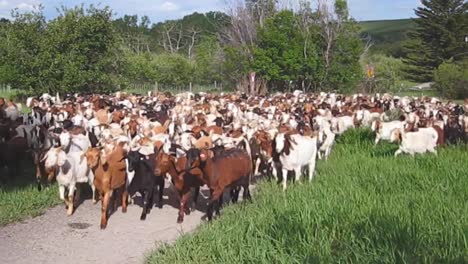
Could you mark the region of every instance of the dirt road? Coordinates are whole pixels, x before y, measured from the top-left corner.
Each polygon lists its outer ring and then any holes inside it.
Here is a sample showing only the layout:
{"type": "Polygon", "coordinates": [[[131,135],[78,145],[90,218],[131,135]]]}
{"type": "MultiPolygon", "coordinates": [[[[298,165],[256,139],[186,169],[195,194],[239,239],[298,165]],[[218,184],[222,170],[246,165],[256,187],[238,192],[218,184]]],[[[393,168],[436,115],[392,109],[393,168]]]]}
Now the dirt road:
{"type": "MultiPolygon", "coordinates": [[[[201,218],[204,214],[200,211],[196,211],[185,217],[184,224],[176,224],[177,214],[175,195],[170,187],[165,189],[165,204],[163,209],[154,208],[144,221],[140,221],[141,207],[137,205],[130,205],[126,214],[122,213],[120,209],[111,216],[106,230],[99,230],[100,212],[100,203],[93,205],[90,200],[84,201],[78,208],[73,216],[67,217],[64,205],[57,206],[48,210],[44,215],[19,223],[13,224],[0,228],[0,257],[1,263],[71,263],[143,263],[146,254],[155,249],[162,244],[173,241],[183,234],[192,231],[202,222],[201,218]]],[[[203,204],[203,198],[201,194],[199,204],[203,204]]]]}

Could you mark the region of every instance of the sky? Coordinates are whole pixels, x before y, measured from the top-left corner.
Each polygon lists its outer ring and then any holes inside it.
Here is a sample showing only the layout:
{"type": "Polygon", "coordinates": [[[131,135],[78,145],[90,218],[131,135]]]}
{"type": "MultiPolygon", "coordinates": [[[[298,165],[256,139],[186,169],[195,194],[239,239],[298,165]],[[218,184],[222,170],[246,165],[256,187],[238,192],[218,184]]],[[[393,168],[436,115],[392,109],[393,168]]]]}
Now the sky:
{"type": "MultiPolygon", "coordinates": [[[[226,4],[226,0],[126,0],[43,0],[0,0],[0,17],[10,17],[10,12],[13,8],[17,8],[22,11],[32,10],[37,6],[41,4],[45,7],[45,14],[48,19],[54,18],[57,15],[56,8],[63,5],[70,7],[84,3],[104,6],[108,5],[115,12],[117,17],[127,14],[136,14],[140,16],[146,15],[149,16],[152,22],[158,22],[173,19],[181,18],[185,15],[190,14],[196,11],[202,13],[215,10],[224,11],[226,4]]],[[[358,21],[368,20],[395,19],[414,17],[414,9],[420,4],[420,0],[348,0],[351,15],[358,21]]]]}

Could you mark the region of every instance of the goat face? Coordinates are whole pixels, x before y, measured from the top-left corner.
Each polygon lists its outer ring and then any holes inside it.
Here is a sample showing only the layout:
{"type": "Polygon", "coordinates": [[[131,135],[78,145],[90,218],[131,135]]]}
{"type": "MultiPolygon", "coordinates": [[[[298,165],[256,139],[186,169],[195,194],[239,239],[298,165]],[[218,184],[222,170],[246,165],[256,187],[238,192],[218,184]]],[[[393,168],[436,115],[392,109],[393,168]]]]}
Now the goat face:
{"type": "Polygon", "coordinates": [[[281,133],[277,135],[275,139],[276,146],[275,149],[277,153],[279,153],[284,149],[285,145],[285,141],[286,139],[284,134],[281,133]]]}
{"type": "Polygon", "coordinates": [[[66,158],[66,154],[62,151],[61,147],[56,147],[58,148],[52,148],[46,153],[44,157],[41,161],[45,161],[45,168],[52,168],[56,166],[63,166],[65,162],[66,158]]]}
{"type": "Polygon", "coordinates": [[[86,151],[85,156],[87,161],[88,167],[93,168],[97,166],[99,161],[101,152],[99,148],[91,148],[86,151]]]}
{"type": "Polygon", "coordinates": [[[188,149],[186,158],[187,158],[185,169],[186,171],[190,171],[192,169],[200,166],[201,162],[201,157],[207,157],[203,155],[199,149],[193,148],[189,150],[188,149]]]}
{"type": "Polygon", "coordinates": [[[61,146],[68,146],[70,144],[71,140],[71,136],[69,132],[67,131],[62,131],[62,132],[59,137],[60,142],[61,146]]]}
{"type": "Polygon", "coordinates": [[[127,156],[128,162],[128,171],[135,171],[136,168],[139,161],[142,156],[138,151],[130,151],[127,156]]]}

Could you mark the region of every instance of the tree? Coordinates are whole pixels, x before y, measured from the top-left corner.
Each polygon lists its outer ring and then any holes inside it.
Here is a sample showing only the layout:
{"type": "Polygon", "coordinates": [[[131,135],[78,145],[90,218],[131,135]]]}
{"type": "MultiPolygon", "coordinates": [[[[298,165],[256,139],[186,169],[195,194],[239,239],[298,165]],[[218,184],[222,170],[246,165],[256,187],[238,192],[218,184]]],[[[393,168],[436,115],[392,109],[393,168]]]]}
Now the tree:
{"type": "Polygon", "coordinates": [[[301,34],[297,29],[296,18],[293,12],[285,10],[278,13],[273,17],[266,20],[264,27],[259,29],[258,40],[258,46],[254,52],[255,59],[253,63],[252,68],[265,79],[275,88],[282,90],[289,86],[290,82],[294,82],[295,87],[300,79],[300,74],[303,64],[303,40],[301,34]]]}
{"type": "Polygon", "coordinates": [[[435,86],[442,96],[446,98],[457,99],[461,99],[468,98],[468,59],[460,62],[456,63],[450,61],[445,63],[441,64],[435,72],[434,77],[435,82],[435,86]]]}
{"type": "Polygon", "coordinates": [[[258,24],[261,29],[264,26],[265,22],[268,18],[273,16],[277,10],[276,11],[276,6],[278,2],[277,0],[246,0],[246,6],[252,15],[252,16],[258,24]]]}
{"type": "Polygon", "coordinates": [[[117,48],[117,38],[112,21],[112,12],[108,7],[101,9],[91,6],[86,9],[82,6],[70,9],[62,8],[58,17],[47,23],[41,9],[27,13],[14,12],[12,21],[2,37],[1,48],[4,63],[1,67],[10,74],[2,76],[4,80],[17,88],[37,92],[45,91],[49,92],[94,91],[109,90],[116,86],[116,82],[119,77],[120,63],[117,48]]]}
{"type": "Polygon", "coordinates": [[[2,82],[11,84],[14,87],[29,90],[43,86],[41,75],[41,67],[43,64],[41,56],[41,52],[43,44],[43,36],[46,29],[46,23],[45,18],[42,12],[43,8],[41,7],[36,11],[25,13],[21,13],[16,10],[12,11],[13,20],[7,24],[2,23],[2,33],[0,43],[2,59],[2,82]]]}
{"type": "Polygon", "coordinates": [[[41,53],[43,57],[44,64],[42,68],[43,77],[47,84],[46,88],[52,91],[102,91],[112,89],[115,84],[114,74],[118,72],[120,66],[117,59],[117,37],[116,32],[112,23],[112,12],[108,7],[101,9],[95,8],[93,5],[86,9],[82,6],[71,9],[63,8],[58,17],[49,23],[44,36],[44,46],[41,53]]]}
{"type": "Polygon", "coordinates": [[[398,92],[401,87],[402,79],[402,75],[403,63],[401,59],[391,57],[381,54],[371,54],[370,56],[363,59],[362,64],[362,69],[367,70],[367,65],[374,67],[374,74],[373,81],[375,84],[375,89],[366,92],[398,92]]]}
{"type": "Polygon", "coordinates": [[[194,65],[194,74],[196,83],[201,84],[211,84],[215,82],[220,83],[223,79],[221,75],[222,59],[222,51],[219,43],[217,39],[214,37],[205,36],[200,42],[199,45],[195,48],[194,65]]]}
{"type": "Polygon", "coordinates": [[[405,71],[409,78],[415,81],[425,82],[433,79],[434,70],[446,60],[460,61],[468,57],[468,44],[463,41],[468,31],[468,2],[461,0],[421,0],[422,6],[417,8],[414,13],[419,17],[413,21],[417,24],[416,29],[409,34],[410,39],[405,46],[405,57],[404,61],[407,66],[405,71]]]}
{"type": "Polygon", "coordinates": [[[173,85],[177,87],[187,86],[192,80],[192,69],[188,59],[187,59],[181,55],[175,54],[162,54],[154,57],[151,63],[151,67],[154,69],[155,77],[156,81],[161,84],[169,85],[173,85]]]}

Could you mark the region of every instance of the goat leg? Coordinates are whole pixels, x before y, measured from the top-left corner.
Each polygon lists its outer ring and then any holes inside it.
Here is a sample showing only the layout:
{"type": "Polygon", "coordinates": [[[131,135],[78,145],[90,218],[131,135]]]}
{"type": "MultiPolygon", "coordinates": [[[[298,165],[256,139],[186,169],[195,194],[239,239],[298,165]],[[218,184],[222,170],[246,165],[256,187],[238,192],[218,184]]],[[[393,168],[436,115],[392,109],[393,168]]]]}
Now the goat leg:
{"type": "Polygon", "coordinates": [[[74,206],[73,207],[74,196],[72,192],[66,199],[66,203],[68,207],[67,210],[67,215],[70,216],[73,214],[73,210],[74,206]]]}
{"type": "Polygon", "coordinates": [[[122,213],[126,213],[127,211],[128,192],[125,187],[125,185],[123,188],[122,195],[121,199],[122,213]]]}
{"type": "Polygon", "coordinates": [[[243,186],[244,191],[243,194],[243,200],[248,200],[246,201],[252,202],[251,194],[250,193],[249,184],[247,184],[243,186]]]}
{"type": "Polygon", "coordinates": [[[238,201],[239,194],[240,190],[240,186],[235,186],[233,187],[232,187],[230,192],[231,196],[231,202],[233,203],[237,203],[238,201]]]}
{"type": "Polygon", "coordinates": [[[101,218],[100,228],[103,229],[105,229],[107,225],[108,215],[108,210],[109,202],[111,197],[111,193],[112,192],[108,191],[104,194],[104,198],[102,199],[101,218]]]}
{"type": "Polygon", "coordinates": [[[190,189],[188,188],[184,188],[181,193],[180,205],[179,212],[178,216],[177,223],[182,223],[184,219],[185,210],[185,206],[190,196],[190,189]]]}
{"type": "Polygon", "coordinates": [[[199,195],[200,191],[200,187],[195,187],[194,193],[194,197],[191,208],[191,211],[195,211],[197,202],[198,200],[199,195]]]}
{"type": "Polygon", "coordinates": [[[162,196],[163,198],[164,188],[164,179],[163,177],[160,183],[159,184],[159,188],[158,186],[159,191],[159,195],[158,206],[161,210],[163,205],[163,200],[162,196]]]}
{"type": "Polygon", "coordinates": [[[144,220],[146,219],[146,215],[148,211],[149,201],[150,197],[149,197],[150,195],[148,190],[144,190],[142,193],[143,203],[142,213],[140,217],[140,220],[144,220]]]}

